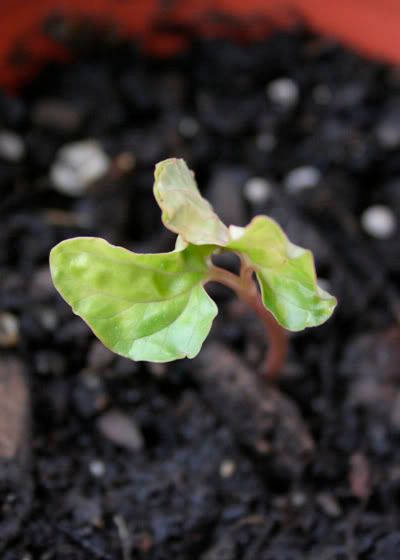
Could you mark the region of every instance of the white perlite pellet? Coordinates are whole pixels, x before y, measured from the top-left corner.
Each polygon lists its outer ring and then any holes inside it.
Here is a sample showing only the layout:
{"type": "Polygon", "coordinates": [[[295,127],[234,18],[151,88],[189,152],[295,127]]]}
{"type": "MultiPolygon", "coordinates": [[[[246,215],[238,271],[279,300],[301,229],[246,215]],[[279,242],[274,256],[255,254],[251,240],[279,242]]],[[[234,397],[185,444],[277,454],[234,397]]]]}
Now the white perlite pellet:
{"type": "Polygon", "coordinates": [[[179,133],[186,138],[191,138],[195,137],[199,130],[199,123],[194,118],[186,116],[182,118],[179,123],[178,126],[179,133]]]}
{"type": "Polygon", "coordinates": [[[268,180],[261,177],[250,177],[246,182],[243,188],[243,192],[244,196],[248,202],[255,204],[259,204],[265,202],[271,196],[273,189],[272,184],[268,180]]]}
{"type": "Polygon", "coordinates": [[[388,239],[394,234],[397,224],[396,218],[393,212],[389,207],[382,205],[373,205],[364,210],[361,216],[361,224],[365,232],[374,237],[380,239],[388,239]]]}
{"type": "Polygon", "coordinates": [[[9,348],[15,347],[19,341],[19,322],[16,316],[10,312],[4,311],[0,311],[0,347],[9,348]]]}
{"type": "Polygon", "coordinates": [[[0,157],[6,160],[13,162],[18,162],[24,157],[25,153],[25,146],[22,139],[19,135],[12,131],[6,130],[0,130],[0,157]]]}
{"type": "Polygon", "coordinates": [[[400,127],[394,123],[389,122],[385,122],[377,128],[376,134],[379,141],[382,146],[387,149],[395,149],[399,147],[400,143],[400,127]]]}
{"type": "Polygon", "coordinates": [[[221,478],[229,478],[233,476],[236,470],[236,466],[235,462],[229,459],[226,459],[221,463],[219,471],[221,478]]]}
{"type": "Polygon", "coordinates": [[[106,470],[105,465],[101,460],[94,460],[90,462],[89,466],[89,470],[92,475],[93,476],[97,478],[104,476],[106,470]]]}
{"type": "Polygon", "coordinates": [[[51,180],[55,189],[70,196],[81,196],[91,184],[105,175],[109,169],[111,161],[98,142],[91,140],[87,140],[66,145],[59,150],[56,160],[51,167],[50,174],[51,180]]]}
{"type": "Polygon", "coordinates": [[[310,166],[302,166],[294,169],[287,174],[284,181],[285,188],[289,193],[294,194],[299,192],[305,189],[312,188],[316,187],[320,181],[321,177],[321,172],[317,168],[310,166]]]}
{"type": "Polygon", "coordinates": [[[299,95],[299,89],[297,84],[292,80],[286,77],[282,77],[272,81],[268,84],[266,88],[266,92],[269,98],[272,102],[285,107],[290,107],[294,106],[297,102],[299,95]]]}

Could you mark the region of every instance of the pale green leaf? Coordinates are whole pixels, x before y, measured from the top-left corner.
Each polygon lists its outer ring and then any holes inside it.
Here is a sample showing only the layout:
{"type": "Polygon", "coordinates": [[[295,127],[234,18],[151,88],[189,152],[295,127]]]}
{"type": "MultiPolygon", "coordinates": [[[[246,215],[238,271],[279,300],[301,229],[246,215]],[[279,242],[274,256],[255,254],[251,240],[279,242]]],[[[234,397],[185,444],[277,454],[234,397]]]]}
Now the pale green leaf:
{"type": "Polygon", "coordinates": [[[198,189],[193,173],[187,166],[184,160],[171,158],[157,164],[155,172],[154,195],[162,211],[162,221],[167,228],[180,235],[184,241],[197,245],[216,245],[223,246],[227,244],[229,240],[228,229],[214,212],[209,202],[202,197],[198,189]]]}
{"type": "Polygon", "coordinates": [[[51,251],[50,264],[53,281],[60,294],[72,307],[74,312],[85,320],[104,345],[116,353],[134,360],[144,360],[156,362],[165,362],[186,357],[193,358],[199,351],[217,313],[216,305],[207,294],[203,287],[208,267],[207,260],[213,248],[189,246],[183,250],[160,254],[137,254],[120,247],[114,246],[100,238],[75,238],[61,242],[51,251]]]}
{"type": "Polygon", "coordinates": [[[261,288],[261,292],[264,305],[270,310],[280,324],[287,329],[293,331],[298,331],[307,327],[316,326],[327,320],[331,315],[336,305],[336,299],[320,288],[317,284],[314,262],[311,252],[295,245],[290,242],[281,228],[274,220],[264,216],[258,216],[244,229],[231,228],[231,241],[227,247],[245,256],[254,269],[261,288]]]}

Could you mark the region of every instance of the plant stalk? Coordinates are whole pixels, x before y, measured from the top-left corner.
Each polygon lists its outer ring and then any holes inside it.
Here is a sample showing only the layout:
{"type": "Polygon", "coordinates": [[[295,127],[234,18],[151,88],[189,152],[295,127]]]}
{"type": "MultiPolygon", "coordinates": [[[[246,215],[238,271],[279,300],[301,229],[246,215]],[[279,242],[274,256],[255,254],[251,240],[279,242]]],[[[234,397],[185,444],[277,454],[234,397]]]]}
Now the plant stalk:
{"type": "Polygon", "coordinates": [[[257,314],[263,323],[269,340],[269,349],[266,360],[266,366],[265,375],[270,380],[276,379],[286,360],[288,349],[288,339],[287,332],[277,322],[273,315],[264,307],[258,290],[253,278],[253,271],[242,266],[241,275],[239,276],[227,270],[213,265],[210,269],[209,277],[209,281],[216,281],[232,289],[242,301],[246,302],[257,314]]]}

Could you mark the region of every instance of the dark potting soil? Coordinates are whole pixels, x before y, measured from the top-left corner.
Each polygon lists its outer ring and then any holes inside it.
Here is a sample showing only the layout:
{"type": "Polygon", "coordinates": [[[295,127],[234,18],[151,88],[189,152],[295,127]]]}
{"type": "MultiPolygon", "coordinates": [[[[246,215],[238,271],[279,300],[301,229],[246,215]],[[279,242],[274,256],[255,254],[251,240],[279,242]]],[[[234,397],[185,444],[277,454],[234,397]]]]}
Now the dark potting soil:
{"type": "MultiPolygon", "coordinates": [[[[31,459],[18,480],[19,491],[26,496],[32,484],[32,497],[20,512],[18,491],[1,487],[0,538],[3,559],[296,560],[399,560],[400,554],[400,333],[397,326],[399,310],[400,245],[396,220],[400,219],[400,70],[366,60],[328,40],[300,31],[289,34],[277,33],[258,43],[241,45],[222,40],[193,40],[187,52],[161,61],[142,54],[135,45],[112,39],[80,42],[74,62],[48,65],[17,97],[0,96],[0,364],[18,354],[27,373],[32,396],[31,459]],[[257,213],[271,214],[285,227],[292,240],[315,251],[318,273],[340,301],[334,316],[325,326],[291,336],[290,355],[270,408],[272,391],[264,384],[237,397],[229,388],[229,368],[248,379],[261,377],[266,342],[259,322],[224,289],[209,286],[221,309],[201,358],[164,365],[135,364],[106,352],[52,288],[47,261],[50,248],[60,240],[77,235],[97,235],[136,251],[170,250],[174,239],[160,225],[160,213],[151,193],[154,163],[170,156],[184,157],[195,171],[200,186],[227,223],[244,224],[257,213]],[[88,167],[105,164],[95,183],[71,173],[58,150],[64,146],[91,139],[88,167]],[[249,422],[237,407],[237,403],[248,409],[249,422]],[[214,389],[208,372],[216,372],[214,389]]],[[[79,158],[84,147],[75,145],[79,158]]]]}

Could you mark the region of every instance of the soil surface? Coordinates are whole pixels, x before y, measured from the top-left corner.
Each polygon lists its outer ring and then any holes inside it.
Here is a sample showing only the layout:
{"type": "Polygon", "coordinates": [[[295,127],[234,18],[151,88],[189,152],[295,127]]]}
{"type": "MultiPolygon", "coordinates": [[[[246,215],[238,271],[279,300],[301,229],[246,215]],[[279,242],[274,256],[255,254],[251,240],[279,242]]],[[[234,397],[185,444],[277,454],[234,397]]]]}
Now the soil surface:
{"type": "MultiPolygon", "coordinates": [[[[399,313],[400,246],[397,222],[400,217],[400,71],[359,57],[330,41],[302,31],[275,35],[254,44],[236,44],[223,40],[192,40],[186,53],[156,61],[132,44],[90,33],[70,37],[59,24],[48,29],[72,45],[76,55],[70,64],[49,64],[16,98],[0,93],[0,370],[20,369],[18,384],[25,374],[31,392],[32,426],[21,427],[24,464],[10,456],[0,468],[0,539],[2,560],[357,560],[399,560],[400,554],[400,334],[397,325],[399,313]],[[325,326],[291,336],[289,359],[275,389],[261,381],[266,343],[260,322],[223,287],[209,286],[221,309],[204,350],[197,359],[162,365],[131,362],[108,353],[54,291],[48,271],[48,252],[59,240],[78,235],[97,235],[136,251],[170,250],[174,238],[161,228],[159,211],[152,194],[154,163],[169,156],[184,157],[196,173],[199,185],[226,222],[242,225],[256,214],[267,213],[279,221],[294,242],[314,250],[319,276],[340,301],[334,316],[325,326]],[[104,167],[94,183],[65,169],[59,148],[85,140],[95,141],[84,169],[104,167]]],[[[12,412],[27,423],[27,411],[12,412]]]]}

